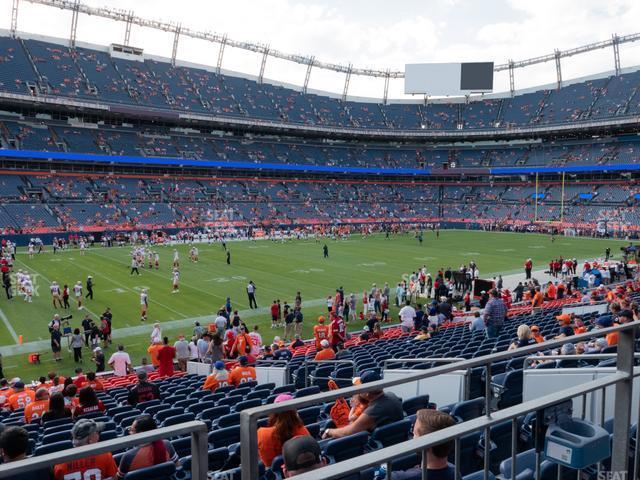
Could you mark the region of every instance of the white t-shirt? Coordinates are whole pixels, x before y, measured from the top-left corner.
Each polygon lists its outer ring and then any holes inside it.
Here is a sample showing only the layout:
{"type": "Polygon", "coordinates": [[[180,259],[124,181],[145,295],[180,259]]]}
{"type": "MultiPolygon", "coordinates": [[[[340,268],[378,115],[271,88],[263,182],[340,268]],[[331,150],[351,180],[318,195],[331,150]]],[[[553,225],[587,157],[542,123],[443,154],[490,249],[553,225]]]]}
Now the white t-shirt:
{"type": "Polygon", "coordinates": [[[406,327],[413,328],[414,324],[414,319],[416,316],[416,312],[413,307],[409,305],[405,305],[399,312],[400,319],[402,325],[406,327]]]}
{"type": "Polygon", "coordinates": [[[127,376],[127,364],[131,364],[129,354],[123,351],[118,351],[113,353],[108,362],[108,364],[113,364],[113,370],[115,376],[127,376]]]}
{"type": "Polygon", "coordinates": [[[251,336],[252,342],[251,355],[256,356],[260,353],[262,345],[262,338],[260,334],[254,331],[254,332],[249,333],[250,338],[251,336]]]}

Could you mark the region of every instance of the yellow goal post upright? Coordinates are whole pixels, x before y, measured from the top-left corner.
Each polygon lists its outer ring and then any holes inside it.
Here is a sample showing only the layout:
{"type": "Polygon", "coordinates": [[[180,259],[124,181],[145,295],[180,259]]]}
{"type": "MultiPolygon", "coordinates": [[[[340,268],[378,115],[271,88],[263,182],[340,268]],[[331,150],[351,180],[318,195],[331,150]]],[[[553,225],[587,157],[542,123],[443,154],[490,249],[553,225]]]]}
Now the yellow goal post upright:
{"type": "Polygon", "coordinates": [[[534,224],[544,224],[552,226],[556,225],[561,228],[564,223],[565,198],[566,172],[561,172],[561,190],[559,219],[553,220],[543,220],[539,219],[539,202],[540,198],[539,194],[540,190],[540,184],[539,173],[536,171],[535,180],[534,209],[534,224]]]}

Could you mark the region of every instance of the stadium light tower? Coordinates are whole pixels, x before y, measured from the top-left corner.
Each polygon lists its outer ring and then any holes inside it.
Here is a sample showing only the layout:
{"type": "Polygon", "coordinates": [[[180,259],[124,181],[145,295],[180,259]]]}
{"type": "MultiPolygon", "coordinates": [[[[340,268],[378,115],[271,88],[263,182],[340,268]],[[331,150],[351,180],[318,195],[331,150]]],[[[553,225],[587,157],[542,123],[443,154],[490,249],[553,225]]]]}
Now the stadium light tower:
{"type": "Polygon", "coordinates": [[[72,14],[71,27],[69,47],[72,49],[75,49],[76,37],[79,12],[79,0],[75,0],[75,4],[72,10],[72,14]]]}
{"type": "Polygon", "coordinates": [[[220,76],[225,47],[227,43],[227,38],[228,40],[227,34],[224,34],[224,35],[220,43],[217,61],[216,72],[220,76]]]}
{"type": "Polygon", "coordinates": [[[353,67],[351,63],[349,63],[348,68],[346,74],[343,92],[342,99],[344,101],[346,101],[351,76],[353,69],[353,67]]]}
{"type": "Polygon", "coordinates": [[[612,44],[614,56],[614,67],[616,76],[620,75],[621,66],[620,61],[619,46],[620,40],[617,34],[613,34],[612,37],[612,44]]]}
{"type": "Polygon", "coordinates": [[[556,49],[554,54],[555,56],[555,60],[557,79],[557,89],[560,89],[562,85],[562,81],[561,60],[561,56],[562,54],[560,50],[556,49]]]}
{"type": "Polygon", "coordinates": [[[178,49],[179,38],[181,29],[181,25],[182,24],[178,23],[175,30],[173,43],[171,61],[171,65],[175,67],[177,51],[178,49]]]}
{"type": "Polygon", "coordinates": [[[10,33],[11,31],[11,36],[15,38],[17,29],[17,22],[18,14],[19,0],[13,0],[12,8],[11,21],[11,26],[10,33]]]}
{"type": "Polygon", "coordinates": [[[258,82],[259,84],[263,83],[264,75],[265,70],[268,56],[270,51],[270,49],[269,45],[265,45],[264,48],[261,63],[261,65],[258,78],[258,82]]]}
{"type": "Polygon", "coordinates": [[[311,71],[314,65],[315,60],[315,56],[310,56],[309,59],[307,66],[304,83],[303,86],[303,93],[307,93],[309,81],[310,79],[311,71]]]}
{"type": "Polygon", "coordinates": [[[383,100],[383,104],[386,105],[387,104],[390,76],[390,72],[391,71],[387,70],[387,74],[384,78],[384,85],[383,100]]]}
{"type": "Polygon", "coordinates": [[[124,44],[125,46],[129,46],[131,30],[132,23],[134,15],[133,11],[131,10],[130,10],[127,15],[125,22],[125,31],[124,44]]]}

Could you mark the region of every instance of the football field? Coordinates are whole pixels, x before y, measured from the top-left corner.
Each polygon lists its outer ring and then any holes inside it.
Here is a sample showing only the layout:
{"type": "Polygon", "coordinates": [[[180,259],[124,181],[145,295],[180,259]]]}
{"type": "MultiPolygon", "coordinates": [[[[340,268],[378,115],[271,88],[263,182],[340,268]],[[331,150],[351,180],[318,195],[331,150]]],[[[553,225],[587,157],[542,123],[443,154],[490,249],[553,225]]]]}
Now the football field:
{"type": "MultiPolygon", "coordinates": [[[[98,316],[109,306],[113,313],[114,344],[123,342],[136,365],[145,354],[153,321],[164,322],[163,331],[173,342],[180,332],[190,337],[195,319],[206,326],[229,295],[233,306],[250,327],[258,323],[264,342],[283,332],[270,329],[269,305],[276,299],[292,303],[297,291],[302,292],[305,335],[307,339],[317,316],[326,311],[325,298],[342,285],[347,293],[355,292],[360,312],[363,290],[388,281],[392,291],[402,278],[424,264],[432,274],[440,267],[456,268],[475,259],[482,278],[521,272],[524,259],[532,257],[535,271],[544,268],[551,258],[559,257],[584,259],[604,256],[605,247],[610,247],[614,255],[618,255],[622,241],[557,237],[553,243],[548,235],[495,233],[471,231],[441,231],[439,239],[433,232],[426,232],[423,243],[419,244],[412,233],[393,236],[376,235],[365,238],[355,235],[345,240],[254,241],[228,242],[232,264],[227,266],[225,252],[220,244],[199,244],[199,263],[188,261],[188,245],[152,247],[160,254],[160,269],[140,268],[140,275],[130,274],[130,247],[92,247],[82,256],[77,248],[53,255],[50,249],[30,259],[23,248],[19,248],[14,269],[29,270],[34,281],[35,293],[32,304],[17,296],[10,302],[3,296],[0,302],[0,335],[5,377],[19,376],[27,380],[53,369],[61,373],[70,373],[75,367],[71,354],[63,348],[63,361],[56,365],[52,360],[47,325],[54,313],[72,314],[71,327],[78,327],[87,312],[99,325],[98,316]],[[94,300],[85,300],[85,310],[78,310],[71,294],[71,310],[53,309],[49,288],[52,281],[71,287],[79,280],[84,285],[88,274],[94,278],[94,300]],[[172,295],[172,261],[174,247],[180,253],[180,292],[172,295]],[[245,287],[250,279],[255,283],[259,310],[250,310],[245,287]],[[148,321],[140,322],[140,292],[144,287],[149,291],[148,321]],[[42,366],[32,366],[26,362],[29,350],[42,353],[42,366]],[[327,243],[330,258],[323,258],[322,246],[327,243]],[[16,346],[21,335],[24,346],[16,346]]],[[[84,349],[84,369],[91,370],[90,351],[84,349]]],[[[113,347],[104,353],[110,357],[113,347]]],[[[359,323],[348,328],[360,328],[359,323]]]]}

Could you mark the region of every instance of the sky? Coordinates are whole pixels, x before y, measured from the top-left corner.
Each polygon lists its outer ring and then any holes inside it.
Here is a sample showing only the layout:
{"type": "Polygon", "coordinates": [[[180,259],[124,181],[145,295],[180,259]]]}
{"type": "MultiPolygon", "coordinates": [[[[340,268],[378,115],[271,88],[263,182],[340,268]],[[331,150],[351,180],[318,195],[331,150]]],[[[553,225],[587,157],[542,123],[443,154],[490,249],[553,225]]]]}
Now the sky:
{"type": "MultiPolygon", "coordinates": [[[[134,11],[136,15],[150,19],[177,22],[196,30],[224,33],[236,40],[266,44],[283,52],[315,56],[318,60],[364,68],[403,70],[406,63],[438,62],[492,61],[498,64],[535,57],[611,38],[611,34],[625,35],[640,31],[640,0],[465,0],[180,0],[83,0],[87,5],[134,11]]],[[[71,20],[70,12],[37,5],[21,0],[19,8],[18,31],[68,38],[71,20]]],[[[125,24],[81,15],[78,22],[77,40],[102,45],[123,42],[125,24]]],[[[613,51],[609,48],[562,60],[564,80],[613,70],[613,51]]],[[[130,45],[143,48],[145,53],[171,57],[173,34],[133,26],[130,45]]],[[[178,50],[178,59],[213,66],[217,62],[218,44],[181,37],[178,50]]],[[[517,90],[556,82],[555,64],[549,63],[516,70],[515,81],[517,90]]],[[[306,67],[269,57],[264,77],[301,86],[304,80],[306,67]]],[[[227,47],[222,68],[254,75],[259,74],[261,55],[227,47]]],[[[308,85],[310,89],[342,93],[346,75],[314,68],[308,85]]],[[[384,80],[353,75],[349,87],[349,95],[379,98],[383,96],[384,80]]],[[[640,42],[620,46],[622,68],[640,66],[640,42]]],[[[12,0],[0,0],[0,28],[9,29],[12,0]]],[[[389,98],[405,98],[403,80],[395,80],[390,83],[389,98]]],[[[494,92],[509,90],[507,72],[495,74],[494,92]]]]}

